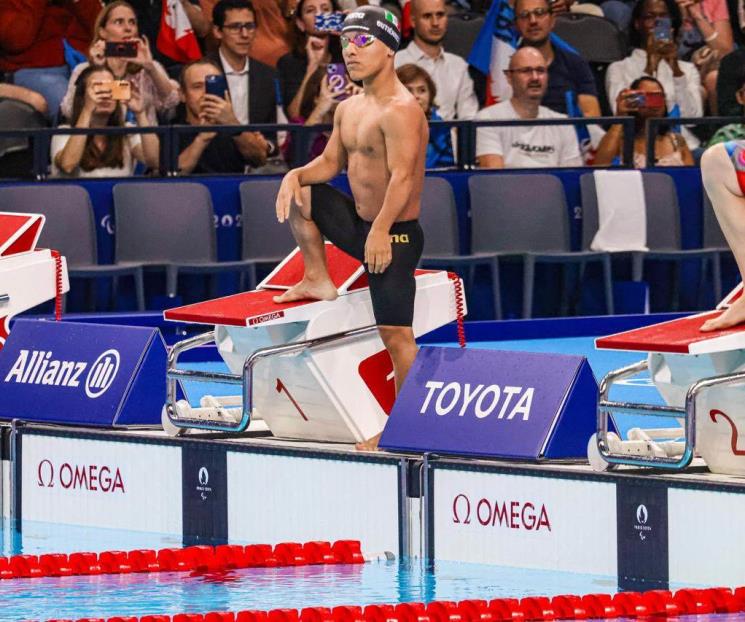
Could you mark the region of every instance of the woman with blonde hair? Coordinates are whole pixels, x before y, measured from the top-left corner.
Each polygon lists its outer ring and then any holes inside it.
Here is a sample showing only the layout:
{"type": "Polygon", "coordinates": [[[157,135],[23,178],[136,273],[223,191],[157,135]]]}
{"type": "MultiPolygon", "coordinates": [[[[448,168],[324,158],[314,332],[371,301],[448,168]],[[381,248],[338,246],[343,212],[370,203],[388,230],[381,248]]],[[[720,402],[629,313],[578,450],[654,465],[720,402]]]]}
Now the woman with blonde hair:
{"type": "Polygon", "coordinates": [[[157,113],[169,111],[175,108],[179,102],[178,83],[170,78],[161,64],[154,60],[148,39],[139,35],[139,28],[134,8],[125,0],[115,0],[103,8],[97,18],[94,28],[94,41],[89,52],[89,62],[80,64],[73,70],[66,94],[61,105],[61,112],[67,119],[71,117],[75,85],[79,76],[88,66],[105,67],[113,74],[115,79],[129,81],[140,94],[147,117],[152,125],[157,125],[157,113]],[[136,55],[132,57],[106,56],[106,42],[136,42],[136,55]]]}

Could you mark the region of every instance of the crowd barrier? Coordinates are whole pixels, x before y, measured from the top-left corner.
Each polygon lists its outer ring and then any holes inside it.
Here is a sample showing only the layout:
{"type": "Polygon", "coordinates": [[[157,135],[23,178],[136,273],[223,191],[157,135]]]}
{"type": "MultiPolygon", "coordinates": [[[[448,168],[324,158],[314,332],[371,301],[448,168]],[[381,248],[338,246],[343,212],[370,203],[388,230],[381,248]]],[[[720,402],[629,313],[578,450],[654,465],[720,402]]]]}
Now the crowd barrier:
{"type": "MultiPolygon", "coordinates": [[[[49,157],[51,140],[54,135],[75,135],[102,134],[111,135],[137,133],[157,134],[160,141],[160,175],[168,177],[178,175],[178,154],[179,136],[195,134],[205,131],[203,127],[186,125],[164,125],[149,127],[66,128],[20,129],[0,129],[0,137],[28,140],[33,154],[31,176],[40,182],[49,176],[49,157]]],[[[432,130],[450,128],[453,132],[456,160],[453,170],[467,170],[475,167],[476,136],[478,128],[538,126],[574,126],[580,134],[587,126],[599,126],[607,129],[617,123],[623,126],[624,148],[621,166],[631,167],[633,159],[633,142],[635,122],[633,117],[621,117],[509,120],[462,120],[429,122],[432,130]]],[[[296,124],[251,124],[243,126],[210,126],[209,130],[233,135],[238,127],[246,131],[255,131],[274,136],[288,134],[292,140],[290,155],[293,165],[303,164],[308,161],[309,148],[314,138],[319,132],[332,130],[332,125],[305,126],[296,124]]],[[[649,137],[656,136],[659,128],[671,125],[701,126],[717,126],[742,122],[740,117],[704,117],[700,118],[668,118],[650,119],[646,130],[649,137]]],[[[654,162],[651,152],[655,141],[648,141],[647,162],[654,162]]]]}

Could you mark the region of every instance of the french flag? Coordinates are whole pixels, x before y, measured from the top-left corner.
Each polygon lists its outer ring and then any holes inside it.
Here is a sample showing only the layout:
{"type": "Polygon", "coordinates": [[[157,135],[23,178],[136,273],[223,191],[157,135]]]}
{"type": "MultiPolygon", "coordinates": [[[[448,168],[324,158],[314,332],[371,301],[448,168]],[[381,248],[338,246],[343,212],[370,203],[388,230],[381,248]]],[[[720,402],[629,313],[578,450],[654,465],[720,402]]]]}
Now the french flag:
{"type": "Polygon", "coordinates": [[[197,40],[185,11],[179,0],[166,0],[162,5],[161,24],[157,40],[157,47],[160,52],[177,62],[184,63],[201,58],[201,51],[197,40]]]}
{"type": "Polygon", "coordinates": [[[467,62],[487,77],[486,106],[510,99],[512,94],[511,89],[505,77],[504,70],[508,68],[510,58],[517,48],[519,41],[519,36],[514,26],[514,11],[507,0],[494,0],[486,16],[484,25],[479,33],[468,57],[467,62]]]}

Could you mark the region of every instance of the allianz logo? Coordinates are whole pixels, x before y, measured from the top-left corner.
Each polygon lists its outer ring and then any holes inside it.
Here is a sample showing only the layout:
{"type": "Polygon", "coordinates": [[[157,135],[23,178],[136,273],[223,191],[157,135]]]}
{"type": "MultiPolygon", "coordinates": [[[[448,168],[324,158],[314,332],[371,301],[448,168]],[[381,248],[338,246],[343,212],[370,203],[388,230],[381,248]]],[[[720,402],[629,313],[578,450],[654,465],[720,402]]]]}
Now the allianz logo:
{"type": "Polygon", "coordinates": [[[105,393],[113,383],[119,370],[121,357],[117,349],[109,349],[104,352],[90,365],[86,362],[55,359],[52,351],[22,349],[3,382],[10,383],[78,388],[83,385],[86,395],[93,400],[105,393]]]}
{"type": "Polygon", "coordinates": [[[425,386],[428,390],[420,408],[420,414],[426,414],[432,406],[436,415],[443,416],[455,411],[460,418],[468,412],[478,419],[484,419],[495,413],[497,419],[511,420],[520,414],[522,421],[529,421],[535,387],[504,386],[453,382],[431,381],[426,382],[425,386]]]}

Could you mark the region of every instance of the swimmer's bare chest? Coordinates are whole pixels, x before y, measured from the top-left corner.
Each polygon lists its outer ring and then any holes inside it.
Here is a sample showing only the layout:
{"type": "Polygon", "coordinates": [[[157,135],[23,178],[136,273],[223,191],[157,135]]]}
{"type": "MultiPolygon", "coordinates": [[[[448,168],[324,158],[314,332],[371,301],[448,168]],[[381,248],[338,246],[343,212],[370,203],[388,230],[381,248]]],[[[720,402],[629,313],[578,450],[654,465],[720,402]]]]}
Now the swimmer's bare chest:
{"type": "Polygon", "coordinates": [[[382,207],[391,173],[388,167],[385,139],[381,124],[383,111],[373,106],[364,105],[364,100],[359,101],[345,110],[340,125],[341,141],[347,155],[347,170],[350,185],[360,217],[372,222],[382,207]]]}

